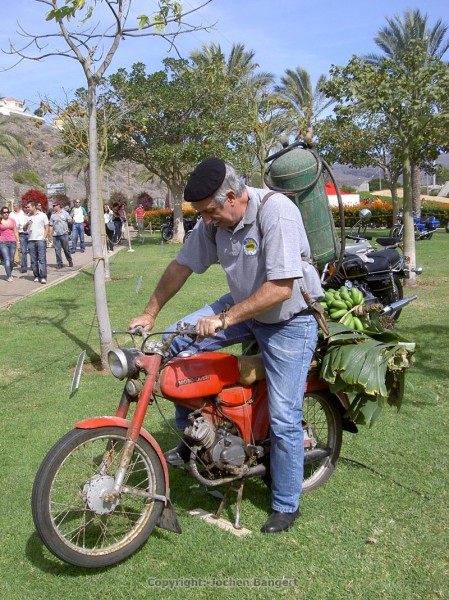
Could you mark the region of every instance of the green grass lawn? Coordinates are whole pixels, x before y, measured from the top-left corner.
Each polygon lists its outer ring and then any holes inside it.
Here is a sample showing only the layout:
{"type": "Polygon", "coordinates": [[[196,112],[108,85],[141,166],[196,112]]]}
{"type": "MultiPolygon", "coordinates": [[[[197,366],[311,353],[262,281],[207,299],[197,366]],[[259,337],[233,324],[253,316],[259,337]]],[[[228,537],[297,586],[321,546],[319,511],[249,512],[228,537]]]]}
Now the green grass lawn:
{"type": "MultiPolygon", "coordinates": [[[[35,473],[49,448],[81,418],[114,413],[123,383],[87,364],[77,393],[70,399],[70,387],[77,356],[86,349],[88,363],[95,363],[98,356],[98,337],[93,295],[92,273],[88,271],[17,304],[0,314],[2,344],[1,379],[3,425],[0,440],[1,498],[0,595],[7,599],[195,598],[225,598],[410,599],[449,598],[448,569],[448,421],[449,275],[447,265],[449,235],[437,232],[431,240],[417,242],[418,263],[425,268],[415,291],[420,298],[403,310],[398,330],[419,345],[415,364],[408,372],[405,403],[399,413],[387,408],[370,430],[362,427],[357,435],[345,433],[341,460],[327,485],[302,497],[302,516],[292,530],[279,536],[264,536],[258,532],[270,511],[270,496],[261,481],[253,480],[246,484],[240,521],[254,533],[242,539],[186,515],[188,510],[200,507],[213,512],[219,502],[183,471],[170,470],[172,498],[184,533],[177,535],[157,528],[141,550],[116,567],[94,572],[64,565],[47,551],[34,530],[29,501],[35,473]],[[201,588],[194,585],[201,579],[215,580],[215,587],[201,588]],[[256,587],[238,587],[251,580],[256,587]]],[[[161,244],[156,233],[143,244],[136,243],[134,254],[123,250],[111,260],[112,282],[107,285],[112,328],[124,329],[131,317],[140,313],[165,266],[176,254],[176,247],[161,244]],[[143,280],[138,295],[135,290],[141,275],[143,280]]],[[[181,294],[169,303],[156,324],[157,331],[225,291],[225,279],[218,265],[201,277],[193,276],[181,294]]],[[[150,410],[145,424],[166,451],[176,441],[156,409],[150,410]]],[[[161,405],[172,425],[173,406],[167,401],[161,405]]],[[[233,519],[232,504],[224,516],[233,519]]]]}

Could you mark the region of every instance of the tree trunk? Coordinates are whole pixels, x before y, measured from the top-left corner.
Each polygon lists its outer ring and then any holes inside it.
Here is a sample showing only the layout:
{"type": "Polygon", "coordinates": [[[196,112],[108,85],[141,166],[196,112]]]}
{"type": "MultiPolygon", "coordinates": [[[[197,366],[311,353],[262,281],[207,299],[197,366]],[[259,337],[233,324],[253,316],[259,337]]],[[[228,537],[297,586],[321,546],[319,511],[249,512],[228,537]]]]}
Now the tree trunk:
{"type": "Polygon", "coordinates": [[[171,183],[170,188],[171,196],[172,194],[174,213],[173,221],[174,231],[174,235],[172,239],[172,243],[182,243],[184,237],[183,214],[182,208],[183,196],[183,189],[179,185],[175,183],[171,183]]]}
{"type": "Polygon", "coordinates": [[[413,211],[416,216],[420,217],[421,213],[420,192],[421,194],[420,181],[420,170],[418,166],[414,164],[411,164],[411,181],[413,204],[413,211]]]}
{"type": "Polygon", "coordinates": [[[103,209],[100,205],[98,179],[97,141],[96,118],[96,80],[88,78],[89,157],[89,179],[90,187],[89,192],[91,212],[91,232],[94,274],[94,284],[96,311],[99,330],[101,368],[107,368],[107,355],[113,346],[111,329],[107,301],[105,279],[104,245],[101,234],[102,230],[101,226],[102,220],[104,225],[103,209]]]}
{"type": "MultiPolygon", "coordinates": [[[[416,255],[414,231],[413,210],[413,202],[411,184],[411,168],[408,150],[406,147],[404,152],[403,175],[403,182],[404,186],[403,191],[403,212],[404,234],[404,254],[410,258],[410,267],[416,267],[416,255]]],[[[410,278],[405,280],[406,287],[414,287],[417,285],[415,273],[410,273],[410,278]]]]}

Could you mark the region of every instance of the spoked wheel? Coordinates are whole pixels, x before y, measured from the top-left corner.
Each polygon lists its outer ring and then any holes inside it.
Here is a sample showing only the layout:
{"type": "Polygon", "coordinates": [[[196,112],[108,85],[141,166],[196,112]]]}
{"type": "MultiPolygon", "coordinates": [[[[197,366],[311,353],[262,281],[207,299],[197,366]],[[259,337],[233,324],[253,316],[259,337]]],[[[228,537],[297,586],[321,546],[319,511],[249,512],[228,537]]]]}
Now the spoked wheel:
{"type": "Polygon", "coordinates": [[[126,435],[126,428],[106,427],[95,429],[77,429],[70,432],[58,441],[45,458],[36,476],[32,496],[32,507],[34,522],[38,533],[49,550],[64,561],[77,566],[91,568],[110,566],[128,557],[144,543],[157,523],[163,509],[163,502],[148,496],[163,495],[165,487],[162,466],[156,453],[147,441],[139,436],[119,496],[112,499],[108,496],[112,490],[126,435]]]}
{"type": "MultiPolygon", "coordinates": [[[[397,301],[403,299],[403,287],[401,281],[398,279],[394,279],[392,290],[390,294],[386,297],[382,299],[382,304],[387,305],[397,301]]],[[[392,312],[389,316],[395,321],[397,321],[401,313],[402,308],[392,312]]]]}
{"type": "Polygon", "coordinates": [[[303,491],[310,491],[324,484],[332,474],[339,456],[342,442],[342,427],[341,414],[335,401],[328,392],[320,391],[318,392],[306,392],[303,404],[303,423],[305,447],[303,491]]]}
{"type": "Polygon", "coordinates": [[[166,242],[170,241],[173,238],[174,234],[173,228],[172,228],[167,225],[163,225],[161,228],[161,233],[162,239],[166,242]]]}
{"type": "Polygon", "coordinates": [[[390,237],[396,238],[398,239],[402,239],[403,235],[402,230],[402,226],[394,226],[390,231],[390,237]]]}

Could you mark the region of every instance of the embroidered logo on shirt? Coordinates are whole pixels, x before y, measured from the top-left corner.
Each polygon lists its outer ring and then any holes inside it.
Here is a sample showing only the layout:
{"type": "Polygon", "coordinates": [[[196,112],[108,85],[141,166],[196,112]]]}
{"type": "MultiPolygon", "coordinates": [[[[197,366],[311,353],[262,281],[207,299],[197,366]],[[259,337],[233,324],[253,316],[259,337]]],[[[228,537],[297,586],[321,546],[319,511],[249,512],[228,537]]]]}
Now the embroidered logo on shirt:
{"type": "Polygon", "coordinates": [[[253,256],[253,255],[257,254],[258,249],[258,245],[257,241],[252,238],[245,238],[243,242],[244,253],[249,256],[253,256]]]}

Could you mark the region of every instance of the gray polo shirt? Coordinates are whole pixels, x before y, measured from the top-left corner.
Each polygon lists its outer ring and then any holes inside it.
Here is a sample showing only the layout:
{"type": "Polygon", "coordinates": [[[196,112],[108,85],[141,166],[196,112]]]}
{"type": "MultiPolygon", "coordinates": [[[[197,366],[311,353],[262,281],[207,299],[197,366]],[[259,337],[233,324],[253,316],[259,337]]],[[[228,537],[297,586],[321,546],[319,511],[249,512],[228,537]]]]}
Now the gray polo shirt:
{"type": "Polygon", "coordinates": [[[308,263],[301,260],[301,256],[310,257],[310,249],[300,212],[294,203],[283,194],[277,193],[270,197],[262,208],[260,216],[260,229],[257,220],[257,213],[261,200],[270,190],[247,188],[249,202],[244,216],[234,229],[214,229],[211,224],[206,225],[200,220],[176,258],[178,263],[188,267],[195,273],[202,273],[211,265],[219,261],[226,274],[228,283],[233,299],[237,303],[248,298],[267,281],[283,279],[294,279],[293,292],[290,299],[257,316],[258,321],[266,323],[275,323],[287,320],[307,307],[300,290],[301,284],[314,300],[322,297],[320,280],[316,269],[308,263]]]}
{"type": "Polygon", "coordinates": [[[53,236],[57,237],[68,233],[68,224],[71,220],[70,216],[63,208],[58,212],[54,211],[51,216],[49,222],[50,225],[53,229],[53,236]]]}

